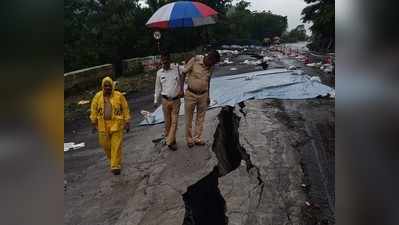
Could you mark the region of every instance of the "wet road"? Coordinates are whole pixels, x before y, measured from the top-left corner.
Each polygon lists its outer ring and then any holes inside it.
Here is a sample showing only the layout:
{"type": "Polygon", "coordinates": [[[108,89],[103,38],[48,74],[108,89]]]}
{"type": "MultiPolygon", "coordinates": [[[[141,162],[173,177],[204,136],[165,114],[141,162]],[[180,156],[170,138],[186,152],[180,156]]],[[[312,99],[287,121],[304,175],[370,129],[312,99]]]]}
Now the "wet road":
{"type": "MultiPolygon", "coordinates": [[[[205,146],[188,149],[184,143],[184,118],[180,118],[177,137],[179,150],[171,153],[164,146],[152,144],[152,140],[159,137],[163,128],[163,124],[147,127],[134,127],[125,137],[122,176],[114,177],[108,170],[104,154],[97,144],[97,136],[84,126],[66,135],[69,140],[87,142],[87,148],[66,153],[64,159],[64,169],[66,182],[64,223],[73,225],[116,224],[134,224],[141,225],[160,224],[164,225],[189,224],[189,218],[205,222],[207,204],[219,205],[217,217],[223,222],[226,217],[230,224],[254,225],[259,224],[313,224],[323,221],[334,222],[334,212],[330,205],[336,200],[332,194],[334,187],[333,173],[334,153],[334,99],[315,99],[290,101],[280,100],[269,100],[247,101],[244,109],[245,115],[237,109],[228,113],[221,113],[221,108],[208,111],[206,118],[205,146]],[[217,196],[218,202],[206,201],[198,204],[194,202],[199,196],[217,196]],[[216,179],[212,174],[215,167],[229,172],[216,179]],[[193,201],[186,201],[183,197],[191,188],[195,190],[188,194],[193,201]],[[229,145],[231,138],[236,140],[235,145],[229,145]],[[235,126],[228,126],[233,120],[237,121],[235,126]]],[[[148,93],[137,98],[130,96],[129,101],[136,116],[140,108],[151,107],[152,93],[148,93]]],[[[219,76],[231,73],[231,67],[236,67],[238,71],[261,70],[260,66],[236,65],[217,68],[215,75],[219,76]]],[[[275,63],[276,66],[287,66],[293,63],[291,59],[283,59],[275,63]]],[[[136,124],[141,117],[135,117],[136,124]]]]}

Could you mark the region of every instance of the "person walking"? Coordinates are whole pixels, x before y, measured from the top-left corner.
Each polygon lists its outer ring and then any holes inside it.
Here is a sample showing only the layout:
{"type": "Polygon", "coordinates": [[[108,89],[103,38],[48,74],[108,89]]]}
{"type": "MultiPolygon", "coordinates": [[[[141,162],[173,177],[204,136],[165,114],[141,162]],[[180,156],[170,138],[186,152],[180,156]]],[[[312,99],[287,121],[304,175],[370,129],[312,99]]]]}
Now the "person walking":
{"type": "Polygon", "coordinates": [[[111,172],[115,175],[119,175],[121,171],[122,151],[123,131],[124,129],[129,132],[130,111],[125,97],[119,92],[114,89],[114,81],[109,77],[105,77],[102,81],[102,90],[95,95],[91,103],[91,111],[90,118],[93,128],[93,132],[98,131],[99,141],[104,150],[110,166],[111,172]]]}

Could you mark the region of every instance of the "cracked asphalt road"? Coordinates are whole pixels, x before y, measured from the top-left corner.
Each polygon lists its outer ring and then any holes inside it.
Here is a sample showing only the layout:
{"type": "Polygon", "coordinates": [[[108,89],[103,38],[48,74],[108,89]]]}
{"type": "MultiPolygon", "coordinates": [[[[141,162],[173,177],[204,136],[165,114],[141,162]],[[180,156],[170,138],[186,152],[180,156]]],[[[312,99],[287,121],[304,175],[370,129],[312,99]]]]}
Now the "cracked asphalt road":
{"type": "MultiPolygon", "coordinates": [[[[230,225],[281,224],[315,224],[321,221],[328,221],[334,224],[334,211],[328,201],[335,201],[331,192],[334,188],[334,181],[330,177],[333,170],[330,163],[334,161],[334,100],[327,99],[289,101],[283,100],[267,100],[247,101],[244,109],[247,113],[245,117],[236,107],[234,114],[240,117],[238,129],[239,142],[251,160],[242,160],[237,168],[218,179],[218,189],[225,202],[225,214],[230,225]],[[323,162],[324,177],[321,177],[317,160],[323,162]],[[312,154],[315,150],[320,153],[318,158],[312,154]],[[313,205],[306,206],[307,201],[313,205]],[[249,162],[254,166],[248,167],[249,162]],[[303,188],[304,183],[308,188],[303,188]]],[[[188,149],[184,142],[184,118],[180,118],[177,136],[179,150],[173,153],[163,146],[153,144],[152,140],[160,137],[163,129],[163,124],[147,127],[135,127],[125,137],[123,148],[123,170],[121,176],[114,176],[109,172],[103,151],[96,142],[97,136],[84,129],[78,131],[72,136],[88,143],[87,148],[66,153],[64,157],[66,188],[64,195],[65,203],[64,223],[72,225],[92,225],[96,224],[113,225],[168,225],[183,224],[186,210],[182,195],[187,192],[187,188],[195,184],[213,171],[219,160],[212,150],[214,135],[218,125],[220,109],[208,110],[205,123],[206,131],[204,135],[207,145],[188,149]]]]}

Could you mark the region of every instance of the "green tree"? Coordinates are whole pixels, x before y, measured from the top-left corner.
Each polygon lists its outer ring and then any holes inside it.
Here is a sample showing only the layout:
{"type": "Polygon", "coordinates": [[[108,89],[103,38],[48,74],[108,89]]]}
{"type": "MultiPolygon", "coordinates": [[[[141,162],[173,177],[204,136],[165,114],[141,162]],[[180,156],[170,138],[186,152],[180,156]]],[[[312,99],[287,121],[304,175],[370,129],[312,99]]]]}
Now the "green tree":
{"type": "Polygon", "coordinates": [[[116,68],[116,72],[120,74],[121,66],[121,59],[152,54],[156,51],[152,39],[152,32],[143,25],[151,15],[150,9],[143,9],[139,7],[138,0],[103,0],[99,1],[93,0],[67,0],[64,5],[64,11],[65,15],[64,24],[64,70],[69,71],[86,67],[112,62],[116,68]]]}
{"type": "Polygon", "coordinates": [[[321,51],[334,51],[335,45],[335,0],[305,0],[306,3],[311,4],[303,9],[302,13],[303,17],[302,18],[303,22],[312,22],[313,24],[310,28],[312,32],[311,43],[308,47],[312,50],[321,51]]]}
{"type": "Polygon", "coordinates": [[[174,2],[173,1],[167,0],[147,0],[146,3],[148,4],[149,8],[153,14],[157,9],[158,9],[164,5],[170,2],[174,2]]]}
{"type": "Polygon", "coordinates": [[[201,2],[216,10],[219,14],[224,15],[225,15],[229,7],[230,5],[231,7],[232,0],[202,0],[198,1],[201,2]]]}
{"type": "MultiPolygon", "coordinates": [[[[117,73],[121,72],[121,60],[129,58],[159,54],[156,43],[152,35],[154,30],[146,28],[145,24],[154,12],[163,5],[172,2],[167,0],[147,0],[148,6],[141,7],[137,0],[69,0],[64,2],[64,72],[113,62],[117,73]]],[[[172,52],[181,52],[212,43],[243,43],[254,42],[261,43],[265,37],[281,36],[287,27],[287,18],[270,12],[253,12],[249,10],[250,3],[246,1],[241,1],[232,6],[232,0],[203,0],[203,2],[219,12],[217,23],[213,25],[193,28],[185,28],[162,30],[161,47],[172,52]]]]}
{"type": "Polygon", "coordinates": [[[95,21],[92,21],[92,15],[95,14],[95,10],[92,6],[89,1],[74,0],[70,0],[64,2],[64,70],[69,71],[75,69],[81,68],[82,65],[87,66],[93,66],[100,59],[96,48],[96,33],[94,28],[91,24],[95,21]]]}
{"type": "Polygon", "coordinates": [[[235,9],[238,11],[244,12],[245,11],[249,12],[249,9],[248,9],[251,4],[252,3],[242,0],[235,5],[235,9]]]}
{"type": "Polygon", "coordinates": [[[269,11],[253,12],[249,10],[250,2],[244,1],[240,1],[233,6],[229,8],[224,23],[227,29],[221,36],[218,36],[219,40],[223,40],[225,42],[231,42],[239,44],[260,43],[267,37],[272,38],[276,36],[281,36],[283,32],[287,29],[287,18],[279,15],[274,14],[269,11]]]}
{"type": "Polygon", "coordinates": [[[305,26],[303,25],[298,25],[297,27],[292,30],[288,32],[285,32],[282,36],[282,41],[284,42],[291,43],[301,41],[305,41],[307,40],[307,36],[305,26]]]}

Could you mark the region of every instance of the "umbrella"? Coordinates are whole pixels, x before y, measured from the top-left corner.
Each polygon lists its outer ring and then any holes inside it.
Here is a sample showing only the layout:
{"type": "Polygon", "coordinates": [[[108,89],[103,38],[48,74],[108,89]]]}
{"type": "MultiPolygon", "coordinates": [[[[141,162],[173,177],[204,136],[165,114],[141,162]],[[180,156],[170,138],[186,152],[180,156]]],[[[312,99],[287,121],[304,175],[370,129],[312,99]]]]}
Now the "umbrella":
{"type": "Polygon", "coordinates": [[[183,27],[194,27],[216,23],[214,17],[218,13],[213,9],[204,4],[199,2],[187,1],[177,1],[165,5],[158,9],[147,22],[146,25],[151,28],[163,29],[183,27]]]}

